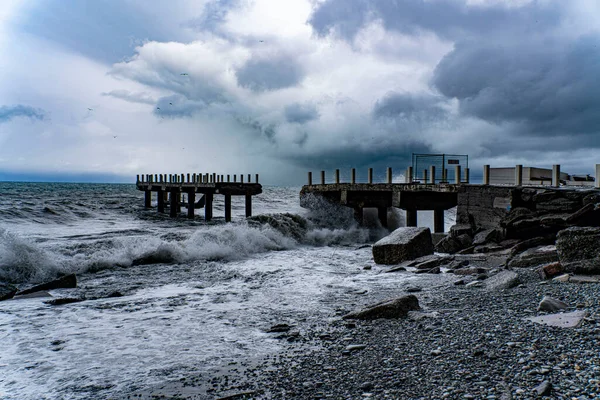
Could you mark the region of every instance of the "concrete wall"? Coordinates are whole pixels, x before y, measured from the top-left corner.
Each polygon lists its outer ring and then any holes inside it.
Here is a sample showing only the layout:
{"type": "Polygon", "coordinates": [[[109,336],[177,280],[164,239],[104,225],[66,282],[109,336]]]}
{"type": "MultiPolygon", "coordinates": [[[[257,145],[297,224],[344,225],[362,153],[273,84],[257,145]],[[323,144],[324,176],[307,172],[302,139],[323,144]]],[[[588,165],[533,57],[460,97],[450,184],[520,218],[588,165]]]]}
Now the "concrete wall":
{"type": "MultiPolygon", "coordinates": [[[[523,185],[550,185],[552,177],[552,169],[529,167],[523,167],[523,185]]],[[[490,168],[490,184],[497,185],[515,185],[515,167],[502,167],[500,168],[490,168]]],[[[569,179],[569,174],[561,172],[560,179],[566,181],[569,179]]]]}

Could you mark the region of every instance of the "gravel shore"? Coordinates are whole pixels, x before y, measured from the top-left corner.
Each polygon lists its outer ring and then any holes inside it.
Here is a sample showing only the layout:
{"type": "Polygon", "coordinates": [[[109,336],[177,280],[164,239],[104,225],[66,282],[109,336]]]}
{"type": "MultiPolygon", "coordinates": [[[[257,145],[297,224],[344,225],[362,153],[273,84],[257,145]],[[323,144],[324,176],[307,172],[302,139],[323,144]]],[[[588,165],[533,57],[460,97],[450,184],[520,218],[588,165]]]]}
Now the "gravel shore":
{"type": "MultiPolygon", "coordinates": [[[[337,319],[326,328],[306,326],[293,333],[282,333],[280,339],[289,341],[289,349],[282,354],[265,360],[241,362],[210,378],[191,378],[179,385],[162,391],[144,392],[148,398],[314,399],[326,398],[341,399],[371,398],[378,399],[521,399],[537,398],[558,399],[600,399],[600,283],[542,282],[536,273],[527,269],[517,270],[522,284],[512,289],[492,290],[481,287],[447,284],[413,293],[418,297],[423,311],[412,313],[409,318],[393,320],[353,321],[337,319]],[[536,324],[524,318],[546,314],[536,310],[540,300],[547,295],[566,302],[570,308],[564,311],[584,310],[589,313],[579,328],[563,328],[536,324]]],[[[364,300],[365,304],[381,300],[374,298],[364,300]]],[[[341,308],[338,315],[351,311],[341,308]]]]}

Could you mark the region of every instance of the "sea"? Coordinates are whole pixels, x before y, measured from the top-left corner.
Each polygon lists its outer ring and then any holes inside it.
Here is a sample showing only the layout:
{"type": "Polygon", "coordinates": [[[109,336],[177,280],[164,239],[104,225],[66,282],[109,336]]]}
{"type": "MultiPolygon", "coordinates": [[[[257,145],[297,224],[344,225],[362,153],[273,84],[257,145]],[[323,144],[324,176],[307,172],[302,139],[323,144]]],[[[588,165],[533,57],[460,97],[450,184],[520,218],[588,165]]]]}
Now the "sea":
{"type": "MultiPolygon", "coordinates": [[[[403,285],[409,285],[413,275],[387,274],[373,263],[370,245],[388,233],[377,221],[375,210],[366,210],[364,227],[357,224],[351,210],[313,199],[311,210],[300,207],[298,187],[263,187],[263,193],[253,197],[253,218],[244,218],[244,197],[232,198],[232,223],[224,222],[223,196],[215,196],[213,221],[205,222],[201,208],[193,220],[187,219],[185,206],[179,219],[157,213],[155,197],[152,209],[144,209],[143,192],[127,184],[20,183],[0,182],[0,281],[24,288],[72,273],[77,274],[77,288],[50,290],[51,297],[85,297],[85,301],[56,306],[48,304],[49,296],[0,301],[0,399],[97,399],[122,398],[134,392],[191,376],[209,376],[224,365],[277,354],[286,343],[267,331],[275,324],[289,324],[302,333],[303,326],[326,325],[339,316],[339,310],[356,303],[356,297],[393,295],[403,285]]],[[[391,227],[404,226],[404,212],[394,209],[388,214],[391,227]]],[[[419,212],[419,225],[433,227],[433,212],[419,212]]],[[[446,228],[453,224],[454,214],[446,211],[446,228]]]]}

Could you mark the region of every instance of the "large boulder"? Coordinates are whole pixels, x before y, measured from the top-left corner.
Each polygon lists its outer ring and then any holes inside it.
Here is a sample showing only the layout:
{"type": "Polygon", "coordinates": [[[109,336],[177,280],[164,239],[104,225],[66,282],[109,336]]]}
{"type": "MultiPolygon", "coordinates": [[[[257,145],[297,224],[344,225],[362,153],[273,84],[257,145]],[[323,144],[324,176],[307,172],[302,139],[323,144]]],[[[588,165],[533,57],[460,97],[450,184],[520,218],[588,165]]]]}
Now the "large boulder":
{"type": "Polygon", "coordinates": [[[560,231],[557,236],[556,245],[557,252],[561,263],[567,272],[587,274],[600,274],[600,228],[594,227],[573,227],[560,231]]]}
{"type": "Polygon", "coordinates": [[[499,242],[503,240],[502,233],[497,229],[489,229],[478,232],[473,238],[472,245],[481,245],[486,243],[495,242],[499,242]]]}
{"type": "Polygon", "coordinates": [[[20,296],[40,291],[45,291],[62,288],[76,288],[77,282],[75,274],[71,274],[62,277],[53,281],[38,285],[28,289],[21,291],[15,294],[20,296]]]}
{"type": "Polygon", "coordinates": [[[411,260],[424,255],[433,254],[434,249],[429,228],[421,227],[403,227],[397,229],[384,238],[375,243],[372,248],[373,255],[375,263],[380,264],[396,264],[407,260],[411,260]]]}
{"type": "Polygon", "coordinates": [[[504,290],[509,289],[515,287],[521,283],[518,275],[515,271],[503,270],[497,274],[487,279],[485,283],[488,290],[504,290]]]}
{"type": "Polygon", "coordinates": [[[558,255],[555,246],[540,246],[529,249],[513,257],[507,265],[511,268],[524,268],[533,267],[558,261],[558,255]]]}
{"type": "Polygon", "coordinates": [[[344,315],[343,319],[351,319],[370,320],[383,318],[386,319],[393,319],[405,317],[407,316],[409,311],[420,310],[417,297],[412,295],[405,296],[382,302],[369,306],[364,309],[344,315]]]}

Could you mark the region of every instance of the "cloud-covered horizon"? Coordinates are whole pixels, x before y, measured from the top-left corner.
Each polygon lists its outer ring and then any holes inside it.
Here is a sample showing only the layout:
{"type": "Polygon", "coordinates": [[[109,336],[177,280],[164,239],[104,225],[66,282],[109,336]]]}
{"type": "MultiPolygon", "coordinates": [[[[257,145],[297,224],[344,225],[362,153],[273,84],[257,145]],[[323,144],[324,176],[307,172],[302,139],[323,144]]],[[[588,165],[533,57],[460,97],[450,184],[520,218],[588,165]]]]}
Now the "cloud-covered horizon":
{"type": "MultiPolygon", "coordinates": [[[[600,5],[591,0],[560,1],[556,0],[409,0],[398,2],[382,0],[268,1],[209,0],[175,2],[172,7],[152,6],[137,0],[124,4],[110,0],[100,0],[89,9],[76,2],[57,3],[51,0],[40,6],[24,6],[4,28],[28,50],[19,54],[17,45],[0,41],[2,54],[17,54],[13,62],[2,61],[15,78],[1,82],[0,104],[38,104],[54,116],[43,128],[24,125],[18,118],[2,125],[9,128],[0,138],[14,153],[26,148],[26,139],[17,139],[14,132],[31,129],[33,136],[69,142],[69,153],[57,150],[37,163],[93,172],[144,173],[176,167],[182,172],[221,170],[259,172],[274,183],[301,182],[307,169],[391,167],[401,171],[409,164],[412,152],[469,154],[472,167],[487,163],[503,166],[519,163],[546,167],[560,160],[566,172],[591,172],[600,142],[600,88],[597,77],[600,69],[600,5]],[[34,72],[51,78],[29,82],[23,70],[27,54],[46,67],[34,72]],[[106,36],[95,37],[108,26],[115,26],[106,36]],[[57,27],[76,20],[66,31],[57,27]],[[36,24],[43,17],[50,21],[42,27],[36,24]]],[[[20,165],[0,152],[0,168],[20,165]]]]}

